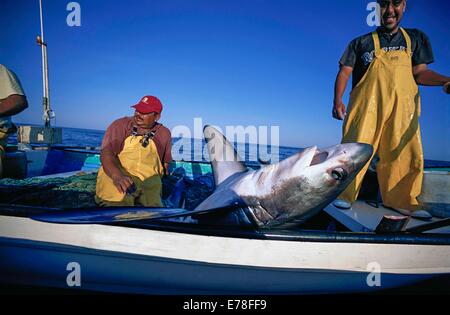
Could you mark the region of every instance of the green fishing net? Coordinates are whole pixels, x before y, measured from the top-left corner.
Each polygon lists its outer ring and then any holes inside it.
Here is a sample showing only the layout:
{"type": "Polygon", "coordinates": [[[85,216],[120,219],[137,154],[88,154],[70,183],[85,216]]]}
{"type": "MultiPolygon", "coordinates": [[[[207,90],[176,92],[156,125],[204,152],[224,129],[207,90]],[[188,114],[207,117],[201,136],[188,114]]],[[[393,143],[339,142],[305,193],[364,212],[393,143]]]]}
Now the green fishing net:
{"type": "MultiPolygon", "coordinates": [[[[80,172],[69,177],[47,178],[37,177],[24,179],[20,180],[16,179],[0,179],[0,203],[20,205],[25,205],[54,208],[75,208],[96,207],[95,198],[95,193],[97,173],[90,173],[80,172]]],[[[176,207],[180,206],[192,210],[212,193],[214,187],[208,182],[213,180],[212,174],[204,175],[198,180],[189,179],[182,175],[172,175],[164,177],[162,181],[163,188],[162,199],[169,200],[179,180],[183,181],[183,192],[182,190],[183,201],[181,205],[177,205],[171,204],[168,200],[165,204],[169,207],[176,207]]]]}
{"type": "Polygon", "coordinates": [[[2,203],[48,207],[57,208],[78,208],[95,206],[94,199],[97,173],[92,173],[88,174],[82,172],[65,178],[30,178],[21,180],[11,179],[0,179],[0,202],[2,203]]]}

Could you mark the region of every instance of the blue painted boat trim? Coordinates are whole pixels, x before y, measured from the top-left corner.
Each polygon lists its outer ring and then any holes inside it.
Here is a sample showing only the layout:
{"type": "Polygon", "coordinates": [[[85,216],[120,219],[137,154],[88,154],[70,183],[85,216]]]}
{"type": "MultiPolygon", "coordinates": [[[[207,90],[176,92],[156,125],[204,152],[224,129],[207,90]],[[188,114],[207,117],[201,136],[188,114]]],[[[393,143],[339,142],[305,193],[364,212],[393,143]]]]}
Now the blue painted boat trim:
{"type": "Polygon", "coordinates": [[[107,251],[52,243],[0,237],[0,256],[9,258],[0,260],[0,282],[18,284],[67,288],[66,279],[69,272],[66,265],[70,262],[77,262],[81,269],[81,289],[99,291],[156,294],[283,294],[316,293],[368,292],[411,284],[423,280],[441,276],[437,274],[381,274],[383,287],[368,287],[366,280],[369,272],[333,270],[258,267],[222,264],[216,264],[184,260],[107,251]]]}

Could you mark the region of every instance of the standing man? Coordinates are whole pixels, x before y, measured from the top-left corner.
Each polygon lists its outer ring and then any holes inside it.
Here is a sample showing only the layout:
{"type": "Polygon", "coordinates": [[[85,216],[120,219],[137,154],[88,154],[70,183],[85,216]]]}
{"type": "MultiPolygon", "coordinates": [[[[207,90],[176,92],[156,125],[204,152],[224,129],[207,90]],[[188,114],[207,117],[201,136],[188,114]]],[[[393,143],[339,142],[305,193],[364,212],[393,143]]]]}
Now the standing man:
{"type": "Polygon", "coordinates": [[[2,177],[3,169],[3,159],[5,154],[8,136],[17,131],[17,129],[11,120],[11,116],[19,113],[28,107],[28,104],[22,87],[19,80],[15,74],[4,66],[5,65],[0,64],[0,178],[2,177]]]}
{"type": "MultiPolygon", "coordinates": [[[[419,123],[420,110],[420,98],[417,84],[432,86],[443,86],[446,93],[450,93],[450,78],[439,74],[427,68],[427,64],[434,62],[430,41],[424,33],[416,29],[405,29],[398,27],[406,9],[406,0],[378,0],[381,11],[381,25],[376,31],[359,37],[350,42],[340,61],[340,69],[336,79],[333,112],[333,117],[340,120],[344,119],[342,142],[361,142],[371,144],[379,157],[377,168],[377,174],[384,205],[412,215],[419,205],[417,199],[421,192],[424,165],[419,123]],[[353,86],[347,111],[342,99],[350,75],[353,75],[353,86]]],[[[369,162],[358,175],[354,181],[339,198],[351,204],[356,200],[363,178],[368,167],[369,162]]],[[[417,215],[421,214],[425,211],[416,211],[417,215]]]]}
{"type": "Polygon", "coordinates": [[[98,173],[96,189],[96,202],[103,206],[134,206],[136,203],[148,207],[162,207],[161,194],[162,188],[161,177],[168,172],[169,163],[172,159],[171,152],[171,134],[169,129],[157,122],[160,118],[163,107],[159,99],[153,96],[144,96],[138,104],[134,105],[135,112],[133,117],[123,117],[113,122],[107,129],[102,142],[101,155],[102,166],[98,173]]]}

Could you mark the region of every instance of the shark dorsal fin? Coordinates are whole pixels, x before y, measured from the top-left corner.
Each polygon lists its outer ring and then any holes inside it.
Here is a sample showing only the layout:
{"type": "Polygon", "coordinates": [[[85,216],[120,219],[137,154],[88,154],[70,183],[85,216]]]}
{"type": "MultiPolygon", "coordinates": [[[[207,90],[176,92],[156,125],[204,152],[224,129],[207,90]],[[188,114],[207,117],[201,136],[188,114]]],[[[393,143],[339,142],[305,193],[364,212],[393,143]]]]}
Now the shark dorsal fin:
{"type": "Polygon", "coordinates": [[[246,171],[246,167],[243,165],[242,158],[238,154],[230,142],[226,139],[224,135],[215,128],[209,125],[205,126],[203,131],[206,142],[207,142],[210,159],[211,162],[216,186],[232,175],[238,173],[246,171]]]}

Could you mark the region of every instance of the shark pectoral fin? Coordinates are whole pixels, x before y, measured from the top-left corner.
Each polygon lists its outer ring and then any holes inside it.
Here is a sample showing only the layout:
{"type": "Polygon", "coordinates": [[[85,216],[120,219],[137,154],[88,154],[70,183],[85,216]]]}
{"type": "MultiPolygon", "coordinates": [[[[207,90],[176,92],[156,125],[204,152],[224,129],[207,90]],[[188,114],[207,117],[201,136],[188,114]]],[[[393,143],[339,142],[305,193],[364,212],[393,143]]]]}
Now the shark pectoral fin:
{"type": "Polygon", "coordinates": [[[244,166],[243,161],[229,141],[225,137],[224,135],[215,128],[207,125],[203,130],[205,139],[207,143],[215,181],[216,187],[226,179],[234,174],[246,171],[246,167],[244,166]]]}

